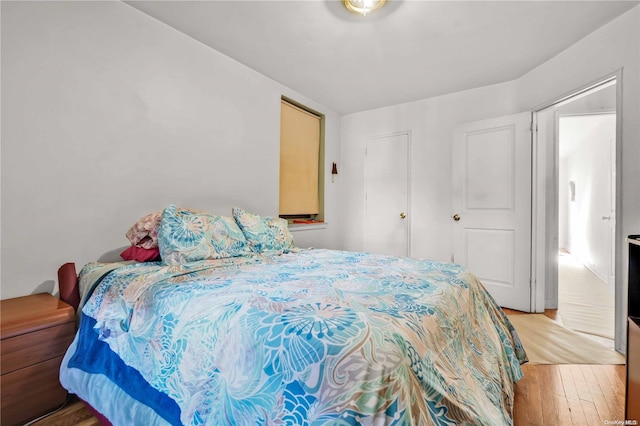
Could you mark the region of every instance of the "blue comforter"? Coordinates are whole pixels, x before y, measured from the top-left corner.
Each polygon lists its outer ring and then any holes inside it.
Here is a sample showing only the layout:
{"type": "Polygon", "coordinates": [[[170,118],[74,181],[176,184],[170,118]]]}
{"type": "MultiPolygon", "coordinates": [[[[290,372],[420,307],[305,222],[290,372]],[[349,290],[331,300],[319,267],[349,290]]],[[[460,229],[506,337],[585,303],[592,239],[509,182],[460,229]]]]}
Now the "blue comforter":
{"type": "Polygon", "coordinates": [[[79,331],[61,366],[61,384],[88,402],[116,424],[254,425],[259,424],[387,424],[391,425],[512,424],[513,384],[523,376],[519,365],[527,359],[514,328],[476,278],[458,265],[362,253],[325,250],[300,250],[286,255],[242,257],[169,266],[158,263],[120,265],[88,264],[80,274],[81,289],[86,294],[79,331]]]}

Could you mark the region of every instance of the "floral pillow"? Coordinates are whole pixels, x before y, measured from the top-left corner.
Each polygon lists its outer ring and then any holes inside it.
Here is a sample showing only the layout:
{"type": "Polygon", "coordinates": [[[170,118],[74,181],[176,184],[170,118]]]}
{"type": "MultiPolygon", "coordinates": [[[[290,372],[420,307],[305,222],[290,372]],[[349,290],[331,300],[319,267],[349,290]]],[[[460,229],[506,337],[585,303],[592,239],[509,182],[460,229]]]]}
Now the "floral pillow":
{"type": "Polygon", "coordinates": [[[288,228],[288,224],[285,219],[274,217],[263,217],[246,211],[237,207],[232,207],[232,213],[233,217],[243,233],[251,250],[258,253],[269,254],[275,254],[286,253],[295,247],[293,237],[288,228]]]}
{"type": "MultiPolygon", "coordinates": [[[[161,222],[163,210],[161,210],[146,215],[138,220],[125,234],[133,246],[140,247],[146,249],[153,249],[158,247],[158,229],[161,222]]],[[[195,210],[183,208],[177,208],[177,211],[188,211],[196,213],[207,213],[200,210],[195,210]]]]}
{"type": "Polygon", "coordinates": [[[139,219],[125,234],[131,243],[132,245],[147,249],[158,248],[158,242],[157,235],[162,215],[162,211],[156,211],[158,212],[151,213],[139,219]]]}
{"type": "Polygon", "coordinates": [[[217,216],[202,212],[198,212],[182,209],[177,209],[175,205],[171,205],[163,211],[158,234],[158,241],[161,257],[164,262],[170,264],[177,264],[209,259],[216,259],[240,256],[251,254],[243,233],[238,227],[233,218],[229,217],[217,216]]]}

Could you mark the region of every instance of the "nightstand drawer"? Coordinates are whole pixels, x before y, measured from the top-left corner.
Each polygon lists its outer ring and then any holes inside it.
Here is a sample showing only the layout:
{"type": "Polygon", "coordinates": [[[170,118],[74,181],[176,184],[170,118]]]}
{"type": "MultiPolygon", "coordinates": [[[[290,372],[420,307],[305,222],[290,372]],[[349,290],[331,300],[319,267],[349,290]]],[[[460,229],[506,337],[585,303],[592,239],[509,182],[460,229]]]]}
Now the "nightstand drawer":
{"type": "Polygon", "coordinates": [[[75,322],[68,323],[43,329],[2,340],[1,349],[1,356],[2,362],[0,366],[2,375],[53,358],[63,356],[74,337],[75,331],[75,322]]]}
{"type": "Polygon", "coordinates": [[[67,393],[60,384],[58,378],[62,357],[58,357],[0,376],[1,424],[7,426],[21,424],[38,417],[63,404],[66,399],[67,393]]]}

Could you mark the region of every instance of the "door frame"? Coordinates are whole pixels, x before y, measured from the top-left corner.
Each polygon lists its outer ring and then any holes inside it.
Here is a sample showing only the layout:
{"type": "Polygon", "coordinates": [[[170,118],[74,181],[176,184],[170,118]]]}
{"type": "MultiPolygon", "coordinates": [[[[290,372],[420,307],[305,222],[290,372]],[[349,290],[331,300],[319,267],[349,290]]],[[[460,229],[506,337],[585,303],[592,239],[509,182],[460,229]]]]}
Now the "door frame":
{"type": "Polygon", "coordinates": [[[537,132],[538,114],[551,107],[559,107],[601,86],[615,82],[616,86],[616,181],[615,248],[615,349],[624,353],[626,349],[625,333],[626,327],[626,316],[624,310],[624,271],[622,262],[624,243],[621,226],[622,220],[622,131],[622,68],[581,87],[534,108],[532,114],[532,128],[537,136],[533,138],[532,169],[532,306],[533,312],[544,312],[545,308],[557,308],[558,287],[557,274],[550,274],[548,270],[557,270],[557,263],[549,265],[550,260],[557,254],[557,248],[552,243],[558,239],[558,166],[559,168],[557,114],[554,114],[554,136],[552,141],[548,141],[537,132]]]}
{"type": "MultiPolygon", "coordinates": [[[[367,145],[369,141],[391,137],[406,135],[407,139],[407,156],[406,160],[407,172],[407,207],[406,211],[407,217],[407,225],[406,229],[407,235],[407,257],[411,257],[411,236],[412,238],[411,229],[412,216],[411,211],[412,202],[411,199],[411,190],[412,152],[412,134],[411,130],[390,132],[372,136],[368,136],[364,138],[364,148],[365,158],[363,162],[363,180],[364,186],[363,209],[365,217],[367,213],[366,185],[367,167],[367,145]]],[[[363,248],[366,244],[366,236],[367,232],[365,219],[363,222],[363,248]]]]}

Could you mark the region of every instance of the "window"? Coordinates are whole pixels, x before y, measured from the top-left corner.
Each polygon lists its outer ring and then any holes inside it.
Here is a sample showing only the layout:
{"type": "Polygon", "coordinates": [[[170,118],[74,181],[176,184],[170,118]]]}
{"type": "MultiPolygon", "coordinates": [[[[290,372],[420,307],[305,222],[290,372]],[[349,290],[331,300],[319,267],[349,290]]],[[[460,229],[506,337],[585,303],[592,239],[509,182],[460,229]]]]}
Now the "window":
{"type": "Polygon", "coordinates": [[[288,99],[282,99],[281,104],[280,170],[280,184],[279,215],[284,218],[291,219],[312,219],[319,220],[323,219],[324,143],[324,116],[308,109],[288,99]]]}

